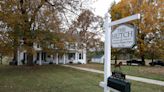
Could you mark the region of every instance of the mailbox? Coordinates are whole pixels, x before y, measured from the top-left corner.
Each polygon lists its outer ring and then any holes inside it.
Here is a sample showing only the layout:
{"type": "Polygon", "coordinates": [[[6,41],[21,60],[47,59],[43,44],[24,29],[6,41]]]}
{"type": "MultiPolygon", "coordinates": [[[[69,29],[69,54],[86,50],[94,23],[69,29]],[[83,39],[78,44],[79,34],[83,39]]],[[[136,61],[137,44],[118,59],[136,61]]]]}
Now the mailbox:
{"type": "Polygon", "coordinates": [[[116,78],[110,77],[109,76],[107,86],[117,90],[121,92],[130,92],[131,88],[129,87],[131,86],[130,82],[129,82],[125,80],[121,80],[116,78]]]}
{"type": "Polygon", "coordinates": [[[130,92],[131,90],[131,86],[130,81],[129,83],[126,79],[126,75],[120,72],[115,72],[117,71],[113,72],[112,71],[112,76],[108,78],[108,81],[107,86],[111,88],[115,89],[121,92],[130,92]]]}

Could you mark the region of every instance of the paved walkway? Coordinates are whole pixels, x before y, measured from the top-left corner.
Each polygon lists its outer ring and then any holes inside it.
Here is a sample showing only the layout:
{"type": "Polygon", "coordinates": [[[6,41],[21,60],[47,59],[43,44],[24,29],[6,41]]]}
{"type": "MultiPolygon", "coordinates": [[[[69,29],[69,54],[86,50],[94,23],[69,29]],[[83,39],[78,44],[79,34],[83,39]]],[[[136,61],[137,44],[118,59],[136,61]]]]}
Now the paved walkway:
{"type": "MultiPolygon", "coordinates": [[[[131,76],[127,75],[126,77],[127,79],[141,82],[152,84],[163,86],[164,86],[164,81],[162,81],[150,79],[139,77],[131,76]]],[[[92,69],[79,67],[68,65],[61,65],[63,66],[72,68],[76,69],[81,70],[92,72],[102,74],[104,74],[104,71],[103,71],[92,69]]]]}

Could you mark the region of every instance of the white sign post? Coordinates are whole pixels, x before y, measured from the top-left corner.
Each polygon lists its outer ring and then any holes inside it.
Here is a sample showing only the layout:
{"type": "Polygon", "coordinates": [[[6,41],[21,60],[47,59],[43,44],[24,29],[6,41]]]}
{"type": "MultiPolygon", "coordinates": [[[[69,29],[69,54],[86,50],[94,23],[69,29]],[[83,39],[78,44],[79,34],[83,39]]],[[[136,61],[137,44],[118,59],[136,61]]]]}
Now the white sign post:
{"type": "Polygon", "coordinates": [[[108,27],[110,21],[109,20],[108,12],[105,16],[104,28],[105,32],[105,55],[104,70],[104,92],[109,92],[109,87],[108,89],[107,83],[108,79],[107,81],[108,77],[112,76],[111,75],[111,39],[108,38],[111,37],[111,27],[108,27]]]}
{"type": "Polygon", "coordinates": [[[105,56],[104,71],[104,82],[100,82],[100,86],[104,87],[104,92],[109,92],[110,89],[107,85],[108,77],[112,76],[111,75],[111,26],[112,26],[124,23],[130,21],[138,19],[140,19],[140,14],[136,14],[122,19],[114,21],[115,22],[110,22],[109,19],[108,12],[105,16],[104,28],[105,34],[105,56]]]}

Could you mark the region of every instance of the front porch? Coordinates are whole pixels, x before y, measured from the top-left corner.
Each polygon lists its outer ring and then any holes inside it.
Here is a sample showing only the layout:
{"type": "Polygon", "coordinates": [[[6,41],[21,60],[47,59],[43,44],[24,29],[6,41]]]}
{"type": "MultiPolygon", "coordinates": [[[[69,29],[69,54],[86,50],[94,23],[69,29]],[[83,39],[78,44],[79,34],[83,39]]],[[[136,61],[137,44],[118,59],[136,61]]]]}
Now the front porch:
{"type": "MultiPolygon", "coordinates": [[[[39,51],[34,55],[33,56],[33,63],[36,64],[40,65],[47,64],[86,64],[86,53],[82,52],[84,51],[78,52],[74,52],[62,54],[62,55],[57,53],[53,55],[52,54],[48,54],[45,52],[39,51]]],[[[27,63],[27,53],[25,52],[21,52],[18,56],[18,65],[22,65],[27,63]]]]}

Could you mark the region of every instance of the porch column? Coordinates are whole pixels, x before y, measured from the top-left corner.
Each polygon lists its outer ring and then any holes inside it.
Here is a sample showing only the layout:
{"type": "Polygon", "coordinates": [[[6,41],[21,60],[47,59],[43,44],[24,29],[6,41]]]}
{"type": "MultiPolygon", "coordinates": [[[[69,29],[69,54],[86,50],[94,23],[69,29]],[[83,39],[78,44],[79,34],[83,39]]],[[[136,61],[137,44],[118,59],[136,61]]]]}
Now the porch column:
{"type": "Polygon", "coordinates": [[[20,52],[18,48],[17,53],[17,65],[21,65],[20,58],[20,52]]]}
{"type": "Polygon", "coordinates": [[[86,59],[87,61],[86,56],[86,50],[83,50],[83,56],[84,64],[88,63],[87,62],[86,59]]]}
{"type": "Polygon", "coordinates": [[[63,64],[66,64],[65,53],[63,56],[63,64]]]}
{"type": "Polygon", "coordinates": [[[27,64],[27,56],[26,52],[24,52],[25,56],[25,64],[27,64]]]}
{"type": "Polygon", "coordinates": [[[52,56],[53,64],[55,64],[55,55],[52,56]]]}
{"type": "Polygon", "coordinates": [[[59,61],[58,63],[58,52],[56,55],[56,63],[58,66],[59,61]]]}
{"type": "Polygon", "coordinates": [[[41,57],[42,53],[40,51],[39,54],[39,65],[42,65],[42,62],[41,57]]]}
{"type": "Polygon", "coordinates": [[[76,51],[75,56],[75,63],[78,63],[78,53],[76,51]]]}

